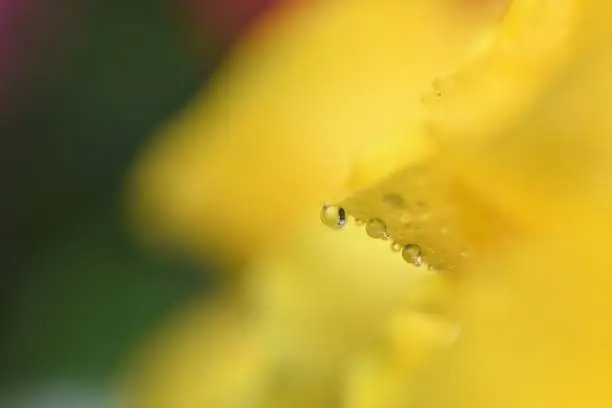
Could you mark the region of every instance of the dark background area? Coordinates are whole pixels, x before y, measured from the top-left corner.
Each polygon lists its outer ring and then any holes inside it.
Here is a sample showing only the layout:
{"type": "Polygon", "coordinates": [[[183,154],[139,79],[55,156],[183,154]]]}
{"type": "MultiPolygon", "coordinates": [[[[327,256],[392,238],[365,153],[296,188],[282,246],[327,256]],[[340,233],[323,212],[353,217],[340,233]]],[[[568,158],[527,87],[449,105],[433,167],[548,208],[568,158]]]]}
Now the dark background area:
{"type": "Polygon", "coordinates": [[[125,176],[138,152],[157,126],[176,112],[202,87],[215,67],[220,54],[195,57],[185,47],[185,33],[169,3],[142,0],[110,1],[97,0],[80,3],[38,44],[40,58],[31,61],[19,92],[12,95],[12,110],[0,123],[0,287],[1,297],[0,392],[60,378],[84,381],[106,381],[141,338],[163,317],[212,284],[211,274],[175,258],[153,258],[139,249],[126,231],[121,210],[121,193],[125,176]],[[61,44],[50,52],[51,44],[61,44]]]}

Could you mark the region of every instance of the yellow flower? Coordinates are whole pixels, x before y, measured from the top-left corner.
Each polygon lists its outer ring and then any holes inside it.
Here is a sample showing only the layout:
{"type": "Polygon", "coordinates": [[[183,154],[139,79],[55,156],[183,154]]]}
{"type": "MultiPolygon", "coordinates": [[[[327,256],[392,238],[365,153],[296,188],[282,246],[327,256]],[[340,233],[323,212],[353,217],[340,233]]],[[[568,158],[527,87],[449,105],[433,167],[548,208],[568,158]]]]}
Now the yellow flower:
{"type": "MultiPolygon", "coordinates": [[[[418,244],[426,261],[456,278],[458,295],[453,310],[463,329],[460,339],[444,358],[438,359],[438,369],[427,382],[428,374],[422,377],[410,398],[417,407],[474,407],[609,406],[612,401],[607,385],[612,378],[612,367],[607,358],[612,329],[605,316],[612,287],[608,272],[612,259],[604,248],[610,237],[610,130],[612,123],[605,111],[612,86],[609,78],[612,50],[607,40],[612,7],[603,1],[516,1],[482,55],[450,76],[435,82],[432,94],[424,98],[430,110],[427,133],[435,147],[418,168],[398,166],[390,178],[376,181],[341,204],[349,213],[361,218],[383,220],[390,235],[403,244],[418,244]]],[[[395,369],[387,365],[386,374],[395,369]]]]}
{"type": "Polygon", "coordinates": [[[417,1],[384,0],[379,2],[317,2],[280,11],[236,49],[210,87],[177,118],[166,125],[138,164],[131,183],[136,227],[149,241],[192,248],[196,253],[214,247],[234,258],[241,253],[247,256],[282,238],[327,198],[338,196],[365,182],[358,173],[370,162],[380,175],[399,162],[383,155],[402,147],[401,163],[418,160],[428,147],[411,136],[425,112],[419,98],[432,79],[458,65],[471,43],[493,18],[486,14],[457,19],[455,0],[417,1]]]}
{"type": "MultiPolygon", "coordinates": [[[[357,228],[347,228],[342,240],[319,224],[317,211],[313,212],[331,192],[339,195],[363,182],[352,169],[377,161],[377,155],[403,141],[423,112],[419,97],[433,76],[458,63],[474,38],[488,26],[490,14],[466,14],[464,19],[456,19],[454,3],[386,1],[378,3],[355,2],[331,4],[326,2],[284,12],[237,49],[210,89],[179,117],[165,128],[138,164],[131,183],[136,227],[152,242],[185,247],[197,253],[215,248],[232,261],[241,256],[249,260],[235,299],[227,305],[198,306],[196,315],[227,315],[223,310],[245,302],[248,317],[188,319],[154,337],[163,346],[148,346],[127,388],[133,407],[218,406],[336,406],[344,395],[343,379],[355,355],[377,338],[387,316],[397,309],[417,307],[436,288],[437,276],[426,269],[419,271],[406,265],[398,254],[392,254],[389,242],[378,242],[378,248],[357,228]],[[274,385],[284,379],[287,385],[274,385]]],[[[408,139],[416,161],[428,147],[418,151],[408,139]]]]}
{"type": "Polygon", "coordinates": [[[373,242],[357,227],[348,227],[339,243],[337,234],[319,225],[317,217],[312,218],[318,222],[295,239],[253,261],[239,283],[222,296],[220,301],[198,302],[189,310],[172,319],[146,346],[133,367],[126,385],[130,408],[209,407],[335,407],[344,396],[344,377],[354,358],[380,338],[379,331],[387,331],[386,318],[396,310],[406,307],[415,308],[431,298],[435,303],[439,280],[433,271],[411,267],[392,254],[388,242],[373,242]]]}
{"type": "MultiPolygon", "coordinates": [[[[169,126],[138,166],[134,181],[140,228],[155,239],[197,251],[215,246],[230,256],[245,256],[253,260],[241,286],[248,310],[260,312],[252,321],[266,368],[287,364],[297,384],[286,400],[261,399],[253,406],[294,406],[304,394],[322,396],[316,406],[339,406],[338,398],[349,408],[420,406],[424,407],[609,406],[612,367],[607,358],[612,329],[606,322],[612,288],[606,245],[610,236],[611,120],[607,113],[612,87],[611,5],[603,0],[513,0],[500,23],[489,13],[459,17],[449,1],[384,1],[378,2],[330,2],[292,10],[238,49],[210,91],[169,126]],[[321,233],[303,232],[317,205],[327,200],[336,205],[325,214],[346,214],[367,223],[367,235],[394,240],[409,263],[430,265],[442,275],[420,268],[436,290],[449,289],[434,311],[416,293],[427,285],[392,277],[390,286],[374,286],[373,267],[364,263],[375,253],[374,241],[362,249],[351,241],[354,228],[328,242],[321,233]],[[350,266],[336,263],[345,257],[356,263],[350,266]]],[[[377,261],[378,271],[392,272],[390,250],[377,261]]],[[[235,386],[241,393],[261,385],[235,386]]],[[[408,275],[416,269],[402,264],[408,275]]]]}
{"type": "Polygon", "coordinates": [[[129,378],[125,379],[126,389],[126,403],[128,407],[156,408],[161,407],[242,407],[250,401],[254,402],[265,387],[266,355],[257,337],[229,294],[204,303],[198,302],[175,318],[154,337],[132,363],[137,369],[130,367],[129,378]]]}

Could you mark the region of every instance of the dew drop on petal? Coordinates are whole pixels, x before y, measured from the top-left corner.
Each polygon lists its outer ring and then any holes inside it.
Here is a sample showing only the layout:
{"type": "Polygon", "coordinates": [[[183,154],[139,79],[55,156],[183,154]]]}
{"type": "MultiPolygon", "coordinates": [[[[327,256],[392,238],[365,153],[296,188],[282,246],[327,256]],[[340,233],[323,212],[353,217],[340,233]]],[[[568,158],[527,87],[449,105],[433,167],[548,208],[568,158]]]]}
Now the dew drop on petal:
{"type": "Polygon", "coordinates": [[[369,237],[376,239],[388,239],[389,237],[387,230],[386,224],[380,219],[375,218],[369,220],[366,226],[366,232],[369,237]]]}
{"type": "Polygon", "coordinates": [[[402,256],[405,261],[409,263],[418,267],[423,266],[424,262],[421,251],[421,249],[418,245],[414,244],[410,244],[403,247],[402,252],[402,256]]]}
{"type": "Polygon", "coordinates": [[[322,208],[320,215],[321,220],[323,224],[333,229],[340,229],[346,226],[347,219],[345,210],[341,207],[337,206],[327,206],[327,205],[322,208]]]}

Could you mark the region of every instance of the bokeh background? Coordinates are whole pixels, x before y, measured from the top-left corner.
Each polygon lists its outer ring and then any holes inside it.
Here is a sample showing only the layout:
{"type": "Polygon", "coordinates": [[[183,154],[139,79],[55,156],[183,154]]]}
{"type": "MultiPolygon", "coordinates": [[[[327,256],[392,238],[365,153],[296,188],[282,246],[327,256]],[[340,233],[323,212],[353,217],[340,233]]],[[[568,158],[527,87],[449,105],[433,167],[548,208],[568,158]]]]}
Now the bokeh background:
{"type": "Polygon", "coordinates": [[[256,14],[270,5],[271,1],[56,0],[40,1],[0,0],[0,253],[0,296],[2,317],[0,332],[0,407],[106,407],[113,396],[109,382],[136,345],[163,318],[216,283],[201,261],[196,267],[178,256],[162,255],[155,258],[139,249],[126,231],[120,200],[125,176],[140,147],[147,142],[154,129],[178,111],[208,79],[232,41],[256,14]]]}

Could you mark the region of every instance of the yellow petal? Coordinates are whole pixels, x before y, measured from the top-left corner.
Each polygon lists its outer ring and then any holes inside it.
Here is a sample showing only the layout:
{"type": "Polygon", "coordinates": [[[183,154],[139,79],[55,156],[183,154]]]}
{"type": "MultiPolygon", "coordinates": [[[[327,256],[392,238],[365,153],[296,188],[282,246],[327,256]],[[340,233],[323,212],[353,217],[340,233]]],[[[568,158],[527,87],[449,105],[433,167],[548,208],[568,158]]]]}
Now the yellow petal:
{"type": "MultiPolygon", "coordinates": [[[[345,239],[339,240],[338,233],[322,226],[315,215],[308,221],[309,225],[299,236],[261,254],[236,283],[232,298],[195,305],[175,318],[153,337],[132,367],[126,387],[131,407],[163,408],[180,406],[187,408],[199,406],[231,408],[247,406],[276,407],[337,407],[337,397],[342,391],[338,382],[348,365],[373,341],[382,336],[392,346],[390,355],[400,347],[398,338],[406,340],[402,335],[411,322],[395,324],[387,319],[396,309],[413,310],[440,306],[444,300],[443,281],[432,271],[407,265],[399,254],[392,252],[390,242],[372,242],[360,228],[352,225],[341,232],[345,239]]],[[[412,345],[419,344],[423,350],[431,334],[424,330],[424,339],[414,335],[412,345]]],[[[421,365],[430,357],[419,349],[418,357],[421,365]]],[[[405,364],[400,364],[402,373],[406,372],[405,364]]]]}
{"type": "Polygon", "coordinates": [[[322,226],[317,222],[297,239],[282,246],[268,257],[263,257],[244,274],[245,284],[245,295],[251,310],[259,317],[258,324],[266,338],[270,348],[299,371],[325,376],[329,373],[336,373],[357,350],[372,340],[384,319],[398,307],[416,307],[428,301],[433,295],[420,292],[436,275],[426,269],[412,267],[403,261],[400,254],[392,252],[390,242],[372,242],[360,228],[349,226],[339,234],[322,226]]]}
{"type": "Polygon", "coordinates": [[[431,366],[436,364],[456,341],[460,333],[460,326],[438,314],[415,311],[403,311],[393,315],[383,329],[377,342],[369,349],[350,364],[346,374],[345,395],[345,405],[350,408],[373,408],[383,406],[391,408],[408,407],[419,394],[418,390],[428,378],[428,372],[431,366]]]}
{"type": "Polygon", "coordinates": [[[607,247],[611,226],[608,208],[591,207],[580,217],[572,218],[540,238],[527,241],[519,248],[491,259],[467,275],[461,285],[463,294],[457,307],[463,322],[463,331],[455,349],[449,358],[440,362],[434,381],[419,390],[419,406],[428,407],[540,407],[544,406],[567,407],[608,407],[612,402],[609,386],[612,374],[609,345],[612,340],[612,326],[609,321],[612,258],[607,247]]]}
{"type": "MultiPolygon", "coordinates": [[[[566,56],[555,67],[555,73],[546,79],[530,78],[531,83],[538,80],[545,85],[532,102],[521,108],[523,112],[516,120],[501,126],[486,139],[476,143],[458,140],[451,146],[455,152],[449,164],[467,184],[489,199],[492,204],[519,220],[537,228],[546,228],[560,220],[564,213],[583,200],[610,200],[606,185],[610,180],[609,156],[612,151],[609,139],[612,122],[605,108],[611,100],[612,82],[608,74],[612,66],[612,48],[606,39],[612,32],[609,26],[612,10],[608,2],[593,0],[578,2],[561,2],[569,5],[570,23],[559,46],[559,53],[566,56]],[[468,147],[455,149],[460,143],[468,147]]],[[[533,40],[533,47],[539,47],[545,32],[533,40]]],[[[558,29],[548,34],[554,39],[560,34],[558,29]]],[[[548,13],[553,17],[557,17],[556,13],[548,13]]],[[[546,2],[540,2],[545,8],[546,2]]]]}
{"type": "MultiPolygon", "coordinates": [[[[538,232],[558,222],[577,202],[592,199],[609,200],[610,167],[608,158],[611,152],[609,140],[612,123],[605,111],[612,86],[608,75],[612,54],[604,35],[609,25],[604,17],[612,14],[606,2],[565,0],[551,3],[545,0],[516,0],[489,44],[452,75],[434,83],[434,89],[424,100],[429,113],[423,138],[429,139],[430,157],[417,166],[409,162],[352,195],[341,204],[350,214],[363,219],[378,219],[384,222],[393,239],[403,244],[419,244],[428,262],[441,270],[462,265],[467,254],[477,258],[481,254],[499,250],[509,243],[538,232]]],[[[391,162],[396,164],[396,153],[388,151],[391,162]]]]}
{"type": "Polygon", "coordinates": [[[198,408],[202,407],[219,408],[239,408],[253,406],[259,399],[270,377],[270,365],[265,351],[234,303],[224,300],[195,305],[170,321],[146,344],[138,357],[129,367],[129,376],[124,383],[127,407],[136,408],[198,408]]]}
{"type": "Polygon", "coordinates": [[[411,382],[412,376],[396,364],[391,357],[378,355],[374,354],[361,357],[353,363],[346,375],[343,403],[346,408],[375,408],[383,406],[389,408],[399,408],[409,406],[413,391],[411,382]]]}
{"type": "Polygon", "coordinates": [[[378,2],[332,2],[289,8],[275,16],[236,49],[210,87],[180,115],[163,128],[137,166],[132,181],[133,211],[137,229],[148,239],[201,250],[213,243],[236,253],[253,253],[268,241],[280,238],[325,199],[361,185],[387,172],[393,165],[419,160],[429,146],[418,137],[423,110],[419,97],[433,78],[446,73],[459,64],[469,45],[483,29],[486,19],[463,19],[452,13],[447,2],[385,0],[378,2]]]}

